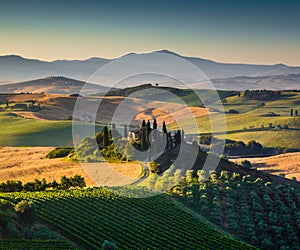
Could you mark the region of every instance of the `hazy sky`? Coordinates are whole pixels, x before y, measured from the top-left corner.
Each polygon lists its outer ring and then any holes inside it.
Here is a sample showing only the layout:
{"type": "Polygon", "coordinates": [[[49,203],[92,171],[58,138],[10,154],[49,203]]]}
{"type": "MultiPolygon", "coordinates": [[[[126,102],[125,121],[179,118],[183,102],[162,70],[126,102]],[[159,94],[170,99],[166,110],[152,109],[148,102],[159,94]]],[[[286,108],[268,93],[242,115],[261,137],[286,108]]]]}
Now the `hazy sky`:
{"type": "Polygon", "coordinates": [[[300,0],[261,0],[187,1],[181,0],[115,1],[64,0],[32,1],[0,0],[0,55],[15,54],[30,58],[36,58],[44,60],[67,59],[82,59],[93,57],[115,58],[130,52],[147,52],[164,49],[168,49],[183,55],[200,57],[223,62],[236,62],[266,64],[284,63],[290,65],[300,65],[300,0]]]}

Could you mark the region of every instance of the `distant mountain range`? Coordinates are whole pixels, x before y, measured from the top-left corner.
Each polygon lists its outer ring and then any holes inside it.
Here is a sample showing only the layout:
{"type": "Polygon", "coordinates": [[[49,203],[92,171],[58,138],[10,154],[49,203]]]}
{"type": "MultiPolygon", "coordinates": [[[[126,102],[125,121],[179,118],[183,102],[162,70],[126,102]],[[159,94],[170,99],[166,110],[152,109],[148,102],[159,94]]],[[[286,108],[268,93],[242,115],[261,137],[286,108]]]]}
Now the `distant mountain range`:
{"type": "MultiPolygon", "coordinates": [[[[221,89],[235,89],[240,90],[258,88],[273,88],[277,89],[300,88],[300,67],[293,67],[282,64],[270,65],[231,64],[221,63],[199,58],[182,56],[167,50],[163,50],[144,54],[136,54],[132,53],[128,55],[116,59],[122,59],[127,56],[136,57],[139,64],[140,64],[159,53],[164,53],[169,55],[176,56],[193,64],[203,72],[214,83],[216,88],[221,89]]],[[[5,56],[0,56],[0,87],[8,83],[25,81],[52,76],[63,76],[68,78],[77,79],[84,82],[88,81],[93,74],[100,68],[115,60],[115,59],[93,58],[85,60],[58,60],[49,62],[32,59],[28,59],[15,55],[9,55],[5,56]]],[[[194,88],[201,88],[201,84],[197,85],[204,79],[198,79],[196,75],[191,74],[188,78],[188,82],[193,84],[194,88]]],[[[111,86],[111,80],[109,76],[101,80],[100,84],[107,87],[111,86]]],[[[176,84],[169,81],[165,81],[165,85],[174,85],[171,87],[178,87],[176,84]]],[[[126,63],[119,65],[119,68],[126,71],[126,63]]],[[[150,80],[147,78],[137,80],[143,83],[150,80]]],[[[135,82],[130,85],[137,85],[139,82],[135,82]]],[[[175,70],[180,71],[180,69],[175,70]]]]}
{"type": "Polygon", "coordinates": [[[300,89],[300,74],[291,74],[287,75],[261,76],[253,77],[241,76],[229,78],[216,79],[212,79],[212,82],[216,89],[225,90],[238,90],[242,91],[248,89],[270,89],[274,90],[295,89],[300,89]]]}

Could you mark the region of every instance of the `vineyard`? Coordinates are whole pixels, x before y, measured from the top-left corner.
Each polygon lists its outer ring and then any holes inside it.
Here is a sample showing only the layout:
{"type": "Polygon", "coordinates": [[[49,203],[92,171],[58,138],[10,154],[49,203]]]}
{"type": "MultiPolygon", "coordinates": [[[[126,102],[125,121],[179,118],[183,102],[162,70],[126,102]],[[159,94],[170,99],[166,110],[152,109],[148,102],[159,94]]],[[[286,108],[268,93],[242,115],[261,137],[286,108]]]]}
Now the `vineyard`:
{"type": "Polygon", "coordinates": [[[58,249],[65,250],[69,250],[76,249],[76,248],[71,246],[68,242],[64,241],[54,240],[0,240],[0,249],[21,249],[40,250],[44,250],[55,249],[60,250],[58,249]]]}
{"type": "Polygon", "coordinates": [[[254,249],[254,248],[240,241],[224,235],[214,230],[198,219],[191,214],[177,208],[173,202],[161,195],[145,198],[134,198],[136,197],[147,196],[145,188],[130,187],[110,188],[112,189],[98,188],[78,189],[59,191],[50,191],[10,193],[1,194],[0,197],[14,203],[16,203],[23,199],[31,201],[35,204],[38,216],[38,220],[56,230],[76,244],[81,248],[88,249],[100,249],[105,239],[116,243],[119,249],[254,249]]]}
{"type": "Polygon", "coordinates": [[[214,223],[222,226],[227,229],[230,233],[244,239],[250,244],[263,249],[300,249],[300,191],[290,186],[284,185],[276,185],[272,183],[266,183],[259,179],[254,180],[251,176],[241,176],[235,172],[231,174],[225,171],[218,173],[212,173],[207,181],[199,182],[196,178],[192,179],[189,172],[182,183],[172,189],[172,194],[185,204],[195,211],[210,219],[214,223]]]}

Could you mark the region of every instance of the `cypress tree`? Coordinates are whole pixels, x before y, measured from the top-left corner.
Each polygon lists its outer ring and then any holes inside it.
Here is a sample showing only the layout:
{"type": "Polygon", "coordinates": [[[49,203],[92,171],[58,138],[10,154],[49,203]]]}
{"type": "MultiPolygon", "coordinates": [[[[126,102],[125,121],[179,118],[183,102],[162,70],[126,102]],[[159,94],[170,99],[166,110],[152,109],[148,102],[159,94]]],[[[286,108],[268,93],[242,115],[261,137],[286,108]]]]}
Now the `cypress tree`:
{"type": "Polygon", "coordinates": [[[153,129],[157,130],[155,129],[157,129],[157,123],[156,119],[154,119],[153,124],[153,129]]]}
{"type": "Polygon", "coordinates": [[[178,145],[181,143],[181,132],[182,131],[178,130],[175,136],[175,140],[177,146],[178,145]]]}
{"type": "Polygon", "coordinates": [[[146,133],[145,129],[141,129],[139,136],[140,134],[140,140],[141,150],[143,151],[147,149],[146,134],[146,133]]]}
{"type": "Polygon", "coordinates": [[[170,148],[173,148],[173,146],[171,132],[168,132],[167,135],[167,139],[169,143],[168,143],[170,148]]]}
{"type": "Polygon", "coordinates": [[[146,126],[145,120],[143,120],[142,123],[142,128],[146,126]]]}
{"type": "Polygon", "coordinates": [[[150,121],[148,119],[146,126],[147,129],[150,130],[151,130],[151,128],[150,121]]]}
{"type": "Polygon", "coordinates": [[[163,123],[162,130],[164,134],[167,134],[167,130],[166,125],[164,120],[163,123]]]}
{"type": "Polygon", "coordinates": [[[103,131],[103,146],[106,147],[109,145],[109,136],[108,127],[106,126],[104,126],[103,131]]]}
{"type": "Polygon", "coordinates": [[[149,138],[151,131],[150,121],[148,119],[147,125],[146,123],[145,136],[145,141],[147,145],[147,149],[150,144],[150,138],[149,138]]]}

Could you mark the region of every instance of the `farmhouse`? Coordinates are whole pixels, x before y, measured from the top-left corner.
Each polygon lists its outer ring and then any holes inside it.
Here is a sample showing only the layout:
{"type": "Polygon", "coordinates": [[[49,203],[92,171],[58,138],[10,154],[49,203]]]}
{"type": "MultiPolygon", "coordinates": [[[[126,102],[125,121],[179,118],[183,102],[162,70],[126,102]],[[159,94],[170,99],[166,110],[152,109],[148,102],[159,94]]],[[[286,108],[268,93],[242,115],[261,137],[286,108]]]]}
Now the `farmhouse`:
{"type": "Polygon", "coordinates": [[[145,129],[145,127],[141,128],[139,128],[129,131],[128,137],[129,141],[131,139],[135,140],[139,139],[139,135],[140,131],[145,129]]]}

